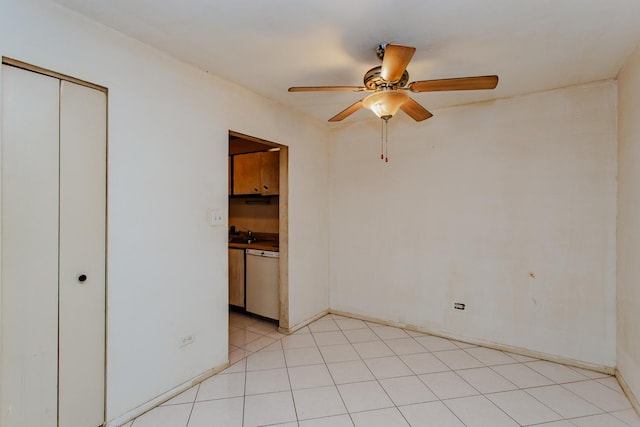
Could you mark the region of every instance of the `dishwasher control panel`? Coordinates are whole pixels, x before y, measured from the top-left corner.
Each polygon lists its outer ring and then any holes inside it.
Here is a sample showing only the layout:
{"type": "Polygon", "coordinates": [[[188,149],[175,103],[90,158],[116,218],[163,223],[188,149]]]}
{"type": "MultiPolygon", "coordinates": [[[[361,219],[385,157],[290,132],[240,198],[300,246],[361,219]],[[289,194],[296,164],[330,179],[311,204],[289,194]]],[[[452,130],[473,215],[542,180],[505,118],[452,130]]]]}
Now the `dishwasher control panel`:
{"type": "Polygon", "coordinates": [[[261,256],[266,257],[275,258],[279,258],[279,252],[262,250],[254,249],[246,249],[246,254],[249,255],[261,256]]]}

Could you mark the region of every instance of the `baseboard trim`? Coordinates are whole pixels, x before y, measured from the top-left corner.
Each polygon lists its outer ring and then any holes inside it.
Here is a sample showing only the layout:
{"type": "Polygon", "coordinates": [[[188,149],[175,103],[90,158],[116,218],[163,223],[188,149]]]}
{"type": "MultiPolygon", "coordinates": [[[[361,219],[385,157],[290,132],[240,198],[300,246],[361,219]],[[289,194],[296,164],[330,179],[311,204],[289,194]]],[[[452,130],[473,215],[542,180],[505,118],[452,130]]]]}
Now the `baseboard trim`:
{"type": "Polygon", "coordinates": [[[398,327],[409,330],[458,341],[521,355],[563,364],[575,367],[603,373],[610,375],[615,375],[615,367],[599,365],[577,360],[527,349],[516,347],[465,337],[458,336],[439,332],[435,332],[419,326],[398,322],[394,322],[382,319],[338,310],[330,309],[329,313],[360,320],[367,321],[384,325],[398,327]]]}
{"type": "MultiPolygon", "coordinates": [[[[175,397],[181,393],[229,367],[230,363],[227,361],[226,363],[217,367],[210,369],[188,381],[160,395],[114,419],[107,421],[104,427],[118,427],[123,425],[167,401],[175,397]]],[[[327,309],[289,328],[279,328],[278,331],[284,334],[290,334],[329,314],[329,310],[327,309]]]]}
{"type": "Polygon", "coordinates": [[[171,399],[183,392],[218,373],[230,366],[228,360],[226,363],[208,370],[170,390],[119,416],[108,421],[105,425],[105,427],[118,427],[123,425],[171,399]]]}
{"type": "Polygon", "coordinates": [[[308,319],[298,323],[292,327],[288,328],[278,328],[278,332],[289,335],[317,320],[329,314],[329,310],[327,309],[315,315],[308,319]]]}
{"type": "MultiPolygon", "coordinates": [[[[333,314],[388,326],[392,326],[440,337],[521,355],[603,373],[615,376],[620,385],[636,412],[640,415],[640,403],[631,390],[620,372],[613,367],[598,365],[541,352],[464,337],[432,331],[415,325],[407,324],[339,310],[327,309],[289,328],[279,328],[278,332],[289,335],[329,314],[333,314]]],[[[230,363],[228,361],[224,364],[208,370],[188,381],[111,420],[106,423],[104,427],[118,427],[123,425],[196,385],[229,367],[230,363]]]]}
{"type": "Polygon", "coordinates": [[[631,403],[636,412],[640,417],[640,403],[624,379],[620,371],[616,369],[615,372],[615,376],[617,380],[625,394],[631,403]]]}

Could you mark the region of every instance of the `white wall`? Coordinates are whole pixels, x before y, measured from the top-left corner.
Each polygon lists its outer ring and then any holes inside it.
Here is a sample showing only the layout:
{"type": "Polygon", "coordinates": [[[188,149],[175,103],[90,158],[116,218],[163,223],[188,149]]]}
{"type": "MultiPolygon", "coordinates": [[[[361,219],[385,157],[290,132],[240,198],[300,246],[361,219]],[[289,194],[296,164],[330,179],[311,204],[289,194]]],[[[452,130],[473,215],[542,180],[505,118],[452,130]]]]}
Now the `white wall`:
{"type": "MultiPolygon", "coordinates": [[[[331,143],[330,308],[407,324],[450,336],[517,347],[607,367],[615,367],[616,82],[608,81],[514,98],[435,111],[434,118],[419,124],[399,115],[389,123],[390,164],[380,161],[380,123],[375,120],[334,129],[331,143]],[[465,312],[452,309],[455,301],[467,304],[465,312]]],[[[414,95],[428,107],[428,95],[414,95]]]]}
{"type": "Polygon", "coordinates": [[[640,164],[640,91],[640,48],[631,57],[619,75],[618,84],[619,107],[618,150],[619,173],[618,178],[617,281],[618,320],[617,349],[618,369],[636,397],[640,399],[640,281],[640,265],[637,260],[640,249],[640,164]]]}
{"type": "Polygon", "coordinates": [[[301,116],[239,87],[178,62],[142,44],[48,2],[33,0],[3,0],[0,4],[0,54],[109,87],[108,332],[107,419],[114,419],[205,371],[227,362],[227,227],[211,227],[206,224],[207,208],[227,209],[227,138],[229,129],[289,146],[290,290],[291,322],[298,323],[328,308],[328,134],[325,125],[301,116]],[[178,345],[180,336],[195,333],[195,343],[182,349],[178,345]]]}

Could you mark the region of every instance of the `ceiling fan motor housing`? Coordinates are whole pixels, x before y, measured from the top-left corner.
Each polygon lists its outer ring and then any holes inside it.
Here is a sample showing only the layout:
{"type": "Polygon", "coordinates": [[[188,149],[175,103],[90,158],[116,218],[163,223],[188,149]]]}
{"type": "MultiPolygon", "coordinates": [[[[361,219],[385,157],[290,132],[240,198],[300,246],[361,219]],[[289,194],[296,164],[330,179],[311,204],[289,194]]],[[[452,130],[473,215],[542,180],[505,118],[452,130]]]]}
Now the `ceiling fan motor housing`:
{"type": "Polygon", "coordinates": [[[400,80],[396,82],[392,82],[386,81],[381,77],[381,66],[378,66],[371,69],[365,73],[364,79],[363,79],[365,87],[370,90],[377,90],[382,87],[392,87],[390,88],[404,87],[408,83],[409,79],[409,74],[405,69],[400,80]]]}

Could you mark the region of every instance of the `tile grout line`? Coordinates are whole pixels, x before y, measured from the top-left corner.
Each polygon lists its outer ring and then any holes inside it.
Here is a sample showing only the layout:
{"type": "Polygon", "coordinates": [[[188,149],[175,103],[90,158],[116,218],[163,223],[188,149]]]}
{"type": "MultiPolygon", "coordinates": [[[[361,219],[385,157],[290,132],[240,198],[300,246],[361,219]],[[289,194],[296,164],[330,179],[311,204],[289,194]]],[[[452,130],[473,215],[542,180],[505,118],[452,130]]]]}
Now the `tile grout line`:
{"type": "MultiPolygon", "coordinates": [[[[607,384],[600,381],[601,380],[606,379],[604,378],[595,378],[591,380],[593,380],[603,385],[611,390],[623,395],[624,395],[624,392],[622,392],[619,390],[612,387],[607,384]]],[[[618,387],[620,387],[619,384],[618,387]]],[[[617,383],[617,380],[616,381],[617,383]]]]}
{"type": "MultiPolygon", "coordinates": [[[[326,360],[319,347],[316,338],[313,334],[313,332],[310,328],[310,332],[313,340],[316,345],[323,361],[325,368],[329,374],[329,375],[345,409],[346,413],[350,420],[353,426],[355,426],[355,423],[341,393],[329,368],[327,364],[326,360]]],[[[339,326],[332,317],[332,320],[336,325],[339,329],[339,326]]],[[[344,335],[348,342],[348,339],[343,332],[343,337],[344,335]]],[[[339,331],[342,332],[342,330],[339,331]]]]}
{"type": "MultiPolygon", "coordinates": [[[[465,347],[460,347],[454,339],[438,337],[446,340],[458,348],[456,349],[444,349],[432,351],[415,338],[421,337],[409,334],[403,328],[369,322],[359,320],[365,325],[361,328],[347,329],[342,329],[339,322],[340,319],[350,319],[347,317],[334,318],[332,314],[327,317],[318,319],[319,322],[330,322],[320,326],[319,330],[314,332],[312,329],[313,323],[307,326],[307,331],[301,335],[309,334],[315,346],[305,347],[300,348],[314,348],[320,355],[322,362],[301,364],[292,368],[317,365],[323,366],[325,371],[328,372],[333,387],[337,391],[346,412],[346,414],[326,415],[308,419],[324,419],[330,423],[330,417],[340,417],[347,415],[354,426],[355,424],[352,414],[371,412],[395,408],[406,422],[410,424],[401,409],[402,407],[414,405],[422,405],[433,402],[439,402],[456,419],[460,421],[461,425],[467,425],[460,418],[447,404],[448,402],[467,397],[476,397],[480,396],[490,402],[491,407],[498,410],[495,414],[501,413],[519,425],[518,421],[506,410],[504,410],[489,397],[503,393],[516,392],[523,392],[530,398],[537,402],[547,409],[552,413],[557,415],[560,419],[570,423],[574,420],[602,417],[610,417],[627,426],[636,425],[633,420],[625,421],[623,412],[627,408],[609,411],[602,408],[601,405],[613,407],[622,405],[612,405],[605,399],[598,400],[598,386],[604,394],[605,390],[600,387],[605,387],[607,391],[606,396],[611,395],[612,399],[620,393],[609,380],[612,376],[604,374],[600,376],[595,375],[591,376],[587,373],[583,373],[564,364],[555,362],[548,362],[557,368],[557,370],[552,369],[552,367],[540,364],[537,367],[535,362],[540,362],[540,360],[518,360],[507,352],[501,350],[493,349],[513,359],[514,363],[493,363],[502,359],[498,358],[491,359],[491,354],[487,354],[486,357],[480,352],[477,353],[483,360],[478,357],[474,356],[473,352],[468,350],[471,348],[488,348],[483,346],[465,347]],[[358,357],[353,360],[362,363],[371,377],[383,391],[393,406],[377,408],[360,411],[349,412],[342,394],[332,372],[329,368],[327,360],[321,348],[344,345],[348,343],[348,346],[355,354],[348,353],[345,345],[344,353],[337,349],[332,353],[327,353],[327,356],[334,354],[336,359],[341,359],[346,356],[351,357],[358,357]],[[461,381],[461,385],[465,384],[477,393],[476,395],[454,397],[442,399],[434,392],[420,375],[436,374],[442,372],[436,372],[424,374],[418,374],[412,369],[402,357],[411,354],[428,354],[444,365],[443,367],[449,369],[441,373],[447,372],[452,373],[461,381]],[[399,405],[392,399],[389,391],[381,384],[388,379],[405,378],[417,378],[433,395],[437,399],[432,401],[420,402],[403,405],[399,405]],[[570,418],[556,412],[555,410],[532,394],[533,389],[542,389],[548,387],[557,387],[564,392],[568,393],[569,403],[574,398],[581,402],[590,405],[592,409],[587,408],[582,410],[583,406],[579,406],[575,413],[584,413],[586,409],[598,411],[597,413],[584,415],[574,416],[570,418]],[[487,368],[493,373],[515,387],[517,387],[513,390],[501,390],[483,393],[461,375],[462,372],[477,369],[482,369],[487,368]],[[537,383],[543,380],[549,382],[549,384],[530,387],[521,387],[514,383],[506,376],[497,370],[499,366],[517,366],[528,369],[533,373],[538,376],[537,383]],[[438,357],[438,353],[457,350],[462,350],[464,354],[470,357],[468,360],[462,359],[464,361],[476,360],[482,366],[474,367],[464,367],[460,369],[452,369],[451,366],[438,357]],[[361,353],[356,349],[356,345],[361,343],[382,343],[384,346],[376,346],[369,348],[375,352],[369,351],[372,354],[381,354],[374,351],[385,349],[392,351],[389,355],[363,359],[361,353]],[[400,330],[405,332],[411,340],[412,344],[407,347],[400,347],[397,353],[389,342],[396,340],[405,339],[408,337],[396,337],[391,329],[388,331],[382,329],[378,330],[379,327],[386,327],[400,330]],[[368,331],[375,339],[353,342],[349,338],[346,331],[359,330],[368,331]],[[372,360],[381,359],[383,358],[392,358],[399,359],[401,363],[396,365],[395,361],[389,366],[381,371],[380,368],[386,366],[386,362],[376,365],[372,365],[382,378],[377,377],[367,361],[372,360]],[[327,335],[325,341],[330,343],[342,340],[344,337],[347,341],[343,344],[332,344],[320,346],[318,339],[326,337],[319,335],[325,332],[340,332],[340,340],[338,340],[338,333],[334,337],[327,335]],[[395,367],[399,368],[403,366],[408,370],[406,375],[399,375],[390,377],[386,377],[389,373],[397,374],[395,367]],[[419,347],[425,350],[423,352],[413,353],[399,354],[399,352],[415,350],[412,343],[417,343],[419,347]],[[575,376],[569,375],[569,372],[563,371],[565,368],[576,374],[575,376]],[[322,330],[328,326],[338,329],[322,330]],[[591,393],[595,387],[596,394],[591,393]],[[582,393],[590,398],[582,397],[582,393]],[[487,363],[483,362],[484,359],[490,361],[487,363]],[[539,366],[541,371],[534,369],[539,366]],[[577,386],[582,383],[586,386],[577,386]],[[571,379],[571,381],[563,381],[567,379],[571,379]],[[576,376],[580,377],[577,379],[573,378],[576,376]],[[558,381],[552,379],[557,377],[558,381]],[[389,336],[386,339],[382,336],[389,336]],[[591,400],[598,401],[595,403],[591,400]],[[575,392],[571,388],[576,390],[575,392]]],[[[245,355],[234,362],[234,365],[244,360],[245,365],[241,370],[244,374],[243,406],[242,407],[242,424],[244,425],[246,418],[245,416],[247,408],[246,404],[248,379],[248,357],[261,352],[280,341],[279,350],[271,349],[269,350],[281,351],[284,359],[284,366],[287,371],[287,377],[290,389],[290,395],[293,403],[295,420],[291,424],[298,424],[303,421],[308,421],[299,419],[298,410],[296,404],[292,382],[283,341],[288,335],[284,335],[276,338],[269,337],[269,333],[265,334],[266,329],[254,322],[248,322],[242,329],[246,331],[251,332],[259,336],[256,340],[266,337],[271,338],[272,342],[255,351],[250,351],[241,347],[245,355]],[[257,332],[246,330],[251,327],[255,327],[257,332]]],[[[186,427],[188,427],[195,412],[195,406],[198,402],[200,383],[197,387],[195,396],[191,402],[191,406],[187,421],[186,427]]],[[[482,381],[478,383],[483,389],[494,389],[497,387],[490,387],[482,384],[487,384],[491,385],[491,381],[487,382],[480,377],[477,379],[473,377],[468,377],[475,382],[482,381]]],[[[125,426],[132,427],[139,424],[136,418],[125,426]]],[[[363,383],[372,380],[362,380],[358,381],[354,381],[344,384],[350,384],[363,383]]],[[[310,386],[298,390],[306,390],[323,387],[325,386],[310,386]]],[[[525,383],[534,383],[537,381],[529,381],[526,373],[524,375],[525,383]]],[[[451,355],[450,362],[457,362],[454,355],[451,355]]],[[[555,405],[553,401],[541,395],[541,397],[555,405]]],[[[550,421],[541,423],[540,426],[557,421],[550,421]]],[[[460,390],[453,389],[452,395],[460,392],[460,390]]],[[[509,410],[515,414],[519,414],[519,411],[509,410]]],[[[467,364],[453,363],[463,366],[467,366],[467,364]]],[[[280,425],[282,422],[267,425],[280,425]]],[[[433,336],[428,334],[424,334],[420,336],[433,336]]],[[[508,370],[503,370],[507,373],[512,376],[508,370]]],[[[224,400],[225,398],[209,400],[224,400]]],[[[272,368],[258,370],[261,371],[267,370],[272,368]]],[[[618,403],[615,399],[611,402],[618,403]]],[[[427,363],[428,359],[421,363],[427,363]]],[[[508,410],[511,406],[505,406],[508,410]]],[[[410,395],[407,400],[412,399],[410,395]]],[[[431,343],[427,339],[426,343],[431,343]]],[[[310,352],[305,356],[309,355],[313,352],[310,352]]],[[[429,364],[424,366],[429,368],[429,364]]],[[[516,369],[516,373],[521,372],[516,369]]],[[[633,406],[629,408],[633,411],[633,406]]],[[[514,377],[518,380],[519,376],[514,377]]],[[[261,394],[270,394],[268,393],[258,393],[261,394]]],[[[175,406],[173,405],[163,405],[166,406],[175,406]]],[[[340,362],[331,362],[334,363],[342,363],[340,362]]],[[[342,362],[350,362],[348,360],[342,362]]],[[[378,396],[382,397],[382,393],[378,396]]],[[[229,334],[232,334],[230,329],[229,334]]],[[[496,381],[499,378],[495,377],[496,381]]],[[[621,395],[626,398],[626,395],[621,395]]],[[[499,404],[502,401],[498,400],[499,404]]],[[[564,410],[562,411],[570,413],[564,410]]]]}
{"type": "MultiPolygon", "coordinates": [[[[574,392],[570,389],[564,387],[564,384],[571,384],[569,383],[565,383],[561,384],[557,384],[565,390],[573,394],[579,398],[583,400],[592,405],[603,412],[601,413],[608,413],[610,412],[606,410],[597,404],[592,402],[589,400],[581,396],[574,392]]],[[[595,381],[593,380],[586,380],[589,381],[595,381]]]]}
{"type": "MultiPolygon", "coordinates": [[[[364,322],[369,330],[379,339],[370,342],[376,342],[378,341],[382,343],[390,350],[394,357],[398,358],[405,367],[418,379],[429,390],[433,393],[436,398],[448,408],[444,400],[439,398],[423,380],[406,364],[387,343],[388,339],[386,340],[379,335],[367,322],[364,322]]],[[[356,352],[371,374],[374,379],[385,393],[394,406],[393,406],[400,414],[407,423],[410,424],[398,406],[381,383],[379,378],[375,375],[360,353],[356,350],[356,352]]],[[[455,369],[452,368],[434,354],[438,360],[444,364],[449,370],[444,372],[452,372],[462,381],[468,385],[479,394],[474,396],[484,396],[481,392],[474,387],[458,374],[455,369]]],[[[415,338],[407,334],[409,338],[411,338],[426,351],[426,353],[432,354],[434,353],[419,342],[415,338]]],[[[512,417],[485,397],[493,405],[500,411],[504,413],[510,418],[513,419],[512,417]]],[[[449,408],[449,410],[464,426],[466,424],[449,408]]],[[[467,354],[485,367],[487,366],[472,355],[465,352],[467,354]]],[[[453,342],[451,343],[457,347],[457,350],[465,351],[453,342]]],[[[379,356],[381,357],[369,358],[370,359],[378,359],[391,356],[379,356]]],[[[411,376],[401,376],[397,377],[391,377],[388,379],[396,378],[409,377],[411,376]]],[[[372,410],[368,410],[366,411],[358,411],[358,413],[374,411],[372,410]]],[[[456,351],[456,349],[452,349],[450,350],[441,350],[444,351],[456,351]]],[[[374,410],[388,409],[390,408],[379,408],[374,410]]],[[[403,328],[396,328],[404,331],[406,333],[403,328]]],[[[380,327],[386,326],[384,325],[380,327]]]]}
{"type": "MultiPolygon", "coordinates": [[[[440,397],[430,388],[428,384],[426,384],[424,380],[412,369],[406,363],[393,349],[391,349],[401,361],[417,379],[421,383],[438,399],[433,402],[439,402],[443,405],[452,413],[455,418],[459,420],[462,425],[467,426],[458,416],[457,414],[449,409],[440,397]]],[[[447,365],[434,355],[432,351],[425,347],[425,346],[415,339],[415,337],[408,334],[410,338],[426,351],[426,353],[434,356],[438,360],[443,363],[446,367],[450,369],[450,371],[443,371],[446,372],[455,372],[447,365]]],[[[400,408],[396,404],[396,406],[403,417],[408,424],[411,425],[400,408]]],[[[421,404],[428,403],[430,402],[420,402],[414,404],[421,404]]],[[[415,354],[424,354],[422,353],[412,353],[415,354]]],[[[408,405],[400,405],[403,406],[410,406],[408,405]]],[[[422,375],[427,375],[426,373],[422,375]]],[[[472,387],[474,390],[476,388],[472,387]]]]}
{"type": "MultiPolygon", "coordinates": [[[[494,370],[492,366],[489,366],[490,369],[498,375],[511,383],[518,388],[511,391],[521,391],[532,398],[537,401],[552,412],[560,416],[563,421],[567,419],[562,415],[557,412],[552,408],[529,393],[526,392],[527,389],[542,387],[546,387],[547,386],[524,387],[520,387],[512,382],[507,378],[502,375],[498,372],[494,370]]],[[[524,366],[531,369],[522,362],[517,362],[517,364],[524,366]]],[[[495,393],[486,393],[489,394],[496,394],[502,392],[497,392],[495,393]]],[[[506,366],[504,365],[494,365],[497,366],[506,366]]],[[[547,379],[553,382],[553,381],[545,377],[547,379]]],[[[532,369],[536,373],[538,372],[532,369]]],[[[555,383],[551,385],[556,385],[555,383]]],[[[492,399],[487,399],[490,400],[492,399]]]]}
{"type": "MultiPolygon", "coordinates": [[[[380,381],[373,372],[360,353],[354,347],[354,349],[367,369],[375,380],[394,406],[393,407],[399,412],[402,417],[407,423],[410,427],[410,424],[403,413],[384,387],[380,382],[380,381]]],[[[398,357],[395,353],[377,333],[365,322],[365,324],[370,331],[376,336],[377,336],[382,343],[405,365],[410,372],[414,372],[404,363],[404,361],[398,357]]],[[[379,408],[375,410],[387,409],[389,408],[379,408]]],[[[367,411],[359,411],[362,412],[369,412],[374,410],[367,411]]]]}
{"type": "MultiPolygon", "coordinates": [[[[400,361],[413,375],[421,383],[440,401],[439,397],[433,391],[418,375],[414,370],[409,367],[405,361],[386,343],[386,341],[373,331],[373,333],[379,337],[384,343],[400,361]]],[[[411,424],[395,401],[391,397],[387,391],[382,384],[380,384],[382,388],[395,406],[397,410],[401,415],[410,427],[411,424]]],[[[427,354],[431,354],[431,352],[413,337],[411,335],[407,334],[411,340],[416,343],[421,347],[426,350],[427,354]]],[[[460,421],[463,425],[464,424],[461,419],[460,421]]],[[[421,353],[414,353],[417,354],[423,354],[421,353]]],[[[428,403],[426,402],[419,402],[422,403],[428,403]]]]}
{"type": "Polygon", "coordinates": [[[244,369],[244,384],[243,395],[242,416],[242,421],[241,419],[242,424],[240,425],[244,426],[245,422],[246,400],[247,383],[248,363],[248,355],[243,359],[245,360],[244,369]]]}
{"type": "Polygon", "coordinates": [[[290,389],[290,393],[294,409],[294,413],[297,425],[298,423],[299,425],[299,420],[297,407],[295,397],[293,393],[293,389],[289,372],[289,368],[287,362],[287,358],[284,346],[282,346],[282,352],[284,360],[285,369],[287,376],[289,384],[290,389]]]}
{"type": "MultiPolygon", "coordinates": [[[[471,368],[455,369],[449,365],[435,354],[433,353],[438,353],[440,351],[432,351],[427,348],[415,339],[415,337],[412,337],[417,343],[426,349],[428,353],[432,354],[446,366],[451,370],[447,372],[452,372],[462,381],[468,385],[474,390],[479,393],[474,396],[481,396],[484,398],[499,411],[504,414],[510,419],[514,421],[516,424],[520,424],[511,415],[497,405],[483,393],[462,377],[462,376],[457,372],[461,370],[480,369],[481,367],[475,368],[471,368]]],[[[501,376],[499,373],[494,371],[490,366],[486,364],[470,353],[464,348],[459,347],[453,340],[447,339],[448,341],[453,343],[459,349],[482,365],[482,367],[489,368],[490,369],[497,374],[501,376]]],[[[452,400],[458,398],[444,399],[440,399],[435,392],[434,394],[442,404],[443,403],[455,417],[459,419],[461,423],[466,425],[450,407],[446,404],[446,400],[452,400]]],[[[415,376],[430,390],[433,392],[424,381],[423,379],[407,366],[411,372],[414,372],[415,376]]],[[[523,362],[519,362],[514,359],[514,363],[526,366],[523,362]]],[[[516,387],[520,388],[507,379],[503,377],[505,380],[516,387]]],[[[386,344],[385,340],[377,334],[376,335],[386,344]]],[[[439,350],[443,352],[446,351],[457,351],[452,349],[450,350],[439,350]]],[[[544,375],[529,367],[529,368],[543,376],[544,375]]],[[[545,376],[550,381],[555,384],[555,381],[550,379],[545,376]]],[[[400,357],[399,359],[404,363],[404,359],[403,361],[400,357]]],[[[555,413],[551,408],[548,409],[555,413]]],[[[485,394],[491,394],[490,392],[485,394]]],[[[472,395],[467,397],[473,397],[472,395]]],[[[558,415],[562,417],[559,413],[558,415]]],[[[400,328],[398,329],[405,330],[400,328]]],[[[401,414],[403,413],[399,411],[401,414]]]]}
{"type": "Polygon", "coordinates": [[[196,390],[196,394],[194,397],[187,421],[185,427],[188,427],[191,420],[191,416],[192,416],[195,405],[197,401],[197,396],[199,391],[200,385],[200,384],[197,385],[198,389],[196,390]]]}
{"type": "MultiPolygon", "coordinates": [[[[544,402],[539,399],[528,391],[529,390],[536,388],[551,387],[558,386],[582,400],[588,403],[591,403],[584,399],[569,390],[566,389],[559,384],[554,382],[554,384],[545,386],[531,387],[522,390],[530,396],[549,409],[554,412],[561,416],[563,420],[567,420],[568,421],[572,419],[585,417],[585,416],[575,417],[567,417],[557,412],[552,408],[544,402]]],[[[602,412],[598,414],[591,414],[594,415],[598,415],[606,412],[602,412]]],[[[597,409],[601,410],[598,406],[597,409]]],[[[592,415],[585,415],[590,416],[592,415]]]]}
{"type": "MultiPolygon", "coordinates": [[[[585,399],[562,386],[562,385],[567,383],[560,383],[547,376],[535,369],[526,364],[528,363],[532,363],[537,361],[529,361],[527,362],[518,362],[518,364],[532,370],[532,371],[548,380],[552,383],[548,385],[535,386],[531,387],[520,387],[515,384],[518,389],[524,392],[529,396],[533,398],[541,404],[552,412],[557,414],[564,420],[570,420],[561,414],[560,414],[548,405],[540,400],[526,390],[537,388],[540,388],[554,386],[559,386],[563,389],[573,394],[586,402],[592,404],[585,399]]],[[[492,370],[510,382],[509,380],[491,367],[492,370]]],[[[555,363],[558,365],[566,367],[570,369],[571,368],[563,364],[555,363]]],[[[589,378],[585,376],[585,380],[573,381],[578,382],[589,380],[589,378]]],[[[593,405],[598,409],[602,410],[599,406],[593,405]]],[[[572,370],[574,372],[581,375],[579,372],[572,370]]],[[[506,366],[504,365],[494,365],[497,366],[506,366]]],[[[548,362],[550,363],[554,363],[556,362],[548,362]]],[[[492,392],[487,394],[493,394],[492,392]]]]}
{"type": "MultiPolygon", "coordinates": [[[[561,387],[565,390],[569,392],[582,400],[593,405],[600,410],[603,411],[601,414],[609,414],[612,416],[610,412],[604,410],[598,406],[583,398],[567,388],[563,387],[563,384],[567,384],[591,381],[595,381],[610,389],[615,392],[618,391],[605,384],[603,384],[596,380],[601,379],[601,378],[590,378],[585,376],[585,378],[580,380],[572,381],[565,383],[561,383],[553,380],[542,373],[534,369],[527,365],[524,361],[520,361],[513,359],[515,363],[508,363],[497,365],[490,365],[486,364],[470,353],[464,348],[459,347],[452,340],[448,340],[458,347],[458,349],[462,350],[468,355],[483,365],[482,367],[485,367],[490,369],[495,373],[511,384],[511,381],[492,368],[495,366],[512,365],[524,366],[533,370],[535,373],[541,376],[550,381],[551,385],[556,385],[561,387]]],[[[393,340],[393,338],[387,339],[383,338],[375,332],[374,328],[366,322],[364,322],[366,326],[362,328],[356,328],[361,330],[364,329],[370,330],[377,338],[376,340],[364,341],[365,342],[382,342],[392,352],[394,356],[401,360],[401,361],[413,374],[413,376],[416,376],[429,390],[433,392],[423,380],[412,369],[407,366],[405,361],[401,359],[399,354],[390,347],[386,341],[393,340]]],[[[485,396],[492,394],[500,393],[501,392],[489,393],[483,393],[478,390],[467,381],[459,375],[457,371],[471,369],[476,369],[474,368],[453,369],[444,362],[443,363],[449,368],[449,372],[455,373],[457,377],[467,384],[473,389],[477,391],[479,395],[484,397],[491,402],[492,405],[496,407],[498,410],[506,415],[511,419],[513,419],[513,417],[505,411],[504,411],[489,399],[485,396]]],[[[320,350],[320,346],[317,341],[315,333],[326,332],[332,332],[330,331],[319,331],[315,332],[309,328],[309,332],[314,340],[316,348],[319,352],[323,360],[325,368],[329,371],[330,376],[332,379],[334,385],[338,391],[341,398],[343,404],[346,409],[346,405],[344,405],[344,401],[331,372],[328,368],[327,362],[324,356],[320,350]]],[[[391,397],[381,384],[379,379],[375,376],[360,353],[354,348],[354,349],[358,355],[360,361],[362,361],[378,384],[380,385],[396,408],[399,410],[399,407],[395,403],[391,397]]],[[[340,327],[334,318],[329,319],[332,320],[339,329],[334,332],[340,332],[345,337],[347,341],[352,347],[356,343],[351,342],[344,332],[346,331],[340,327]]],[[[418,343],[421,347],[425,349],[426,353],[435,354],[433,355],[437,357],[436,353],[439,351],[432,351],[426,348],[411,335],[408,336],[414,341],[418,343]]],[[[522,388],[515,384],[512,384],[517,388],[511,391],[521,390],[526,392],[527,389],[545,387],[547,386],[543,386],[522,388]]],[[[548,408],[551,412],[556,413],[554,410],[542,402],[539,402],[544,406],[548,408]]],[[[445,400],[452,400],[450,399],[442,399],[438,398],[438,401],[444,403],[445,400]]],[[[538,401],[540,401],[537,399],[529,393],[526,394],[538,401]]],[[[568,418],[564,418],[561,414],[556,414],[564,419],[568,421],[568,418]]],[[[290,385],[293,394],[293,388],[290,381],[290,376],[289,378],[290,385]]],[[[369,358],[372,359],[381,358],[386,356],[381,356],[374,358],[369,358]]],[[[574,373],[581,375],[579,372],[572,370],[574,373]]],[[[398,377],[392,377],[395,378],[399,378],[404,376],[400,376],[398,377]]],[[[565,366],[566,365],[558,364],[561,366],[565,366]]],[[[355,328],[348,330],[356,330],[355,328]]],[[[288,365],[287,367],[287,374],[288,372],[288,365]]],[[[534,361],[527,361],[530,362],[536,362],[534,361]]],[[[359,411],[362,412],[368,412],[366,411],[359,411]]],[[[404,419],[404,416],[401,411],[400,411],[403,416],[404,419]]],[[[307,364],[302,366],[308,366],[307,364]]],[[[402,328],[397,328],[402,330],[402,328]]],[[[438,358],[438,360],[443,361],[438,358]]],[[[350,414],[347,409],[348,414],[350,414]]],[[[283,353],[284,355],[284,348],[283,353]]]]}

